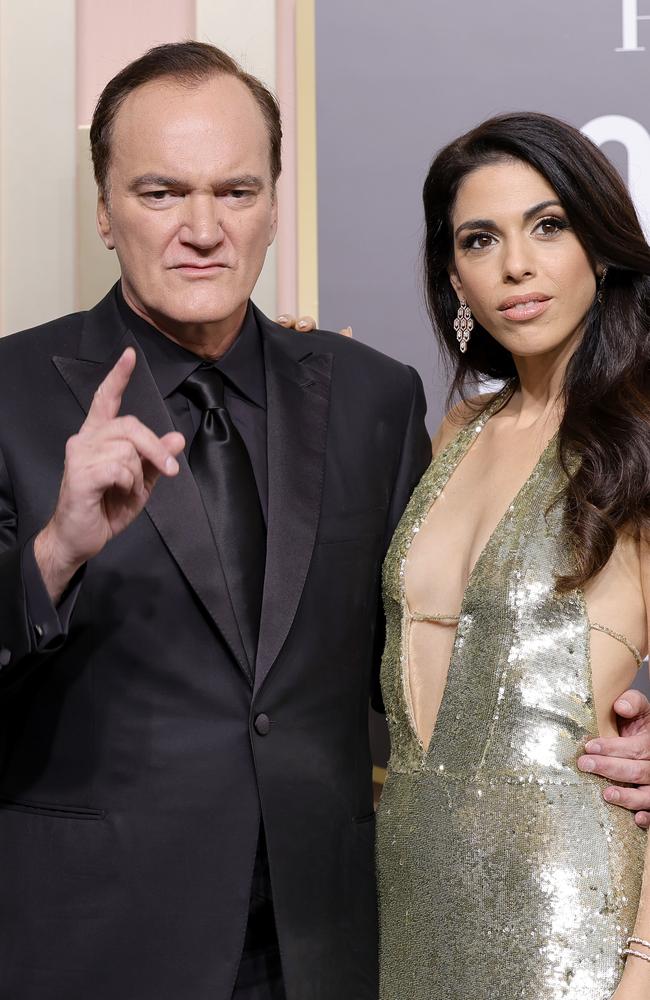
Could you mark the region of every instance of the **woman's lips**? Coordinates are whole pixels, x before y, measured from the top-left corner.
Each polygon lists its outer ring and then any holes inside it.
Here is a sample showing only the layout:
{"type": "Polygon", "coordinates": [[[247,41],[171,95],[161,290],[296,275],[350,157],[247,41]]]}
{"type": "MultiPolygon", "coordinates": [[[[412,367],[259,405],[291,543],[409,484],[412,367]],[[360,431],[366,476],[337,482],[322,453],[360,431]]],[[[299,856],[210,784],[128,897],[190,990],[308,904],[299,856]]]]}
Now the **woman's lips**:
{"type": "Polygon", "coordinates": [[[509,320],[517,322],[527,321],[536,318],[544,313],[550,305],[551,299],[548,298],[544,299],[531,299],[518,302],[499,309],[500,314],[509,320]]]}

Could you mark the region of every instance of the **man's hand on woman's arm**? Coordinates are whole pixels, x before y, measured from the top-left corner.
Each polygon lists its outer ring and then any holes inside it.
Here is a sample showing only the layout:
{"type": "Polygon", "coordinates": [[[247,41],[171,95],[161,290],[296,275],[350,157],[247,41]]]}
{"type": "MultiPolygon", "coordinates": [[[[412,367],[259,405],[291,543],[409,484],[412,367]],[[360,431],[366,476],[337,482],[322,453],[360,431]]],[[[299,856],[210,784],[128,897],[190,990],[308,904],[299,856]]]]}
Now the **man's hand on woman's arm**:
{"type": "Polygon", "coordinates": [[[650,828],[650,702],[639,690],[630,690],[623,693],[614,704],[614,709],[617,714],[620,736],[612,738],[597,738],[586,744],[586,754],[579,758],[578,765],[581,770],[600,775],[612,781],[625,783],[636,787],[607,786],[603,795],[608,802],[633,811],[638,825],[644,828],[650,828]]]}

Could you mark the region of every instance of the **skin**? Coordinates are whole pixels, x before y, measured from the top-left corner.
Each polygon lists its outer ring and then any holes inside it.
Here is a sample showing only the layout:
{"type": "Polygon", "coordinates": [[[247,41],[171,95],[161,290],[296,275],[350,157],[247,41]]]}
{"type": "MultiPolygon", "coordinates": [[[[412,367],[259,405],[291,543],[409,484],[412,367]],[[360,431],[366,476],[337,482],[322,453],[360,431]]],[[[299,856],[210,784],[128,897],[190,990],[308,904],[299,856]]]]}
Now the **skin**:
{"type": "MultiPolygon", "coordinates": [[[[107,248],[116,250],[121,265],[123,294],[131,308],[163,334],[204,359],[218,358],[230,347],[240,331],[249,298],[277,228],[277,205],[271,175],[268,130],[260,109],[247,88],[234,78],[220,75],[191,88],[167,79],[138,87],[123,101],[114,123],[107,191],[99,193],[96,225],[107,248]]],[[[51,599],[57,604],[76,571],[139,516],[160,475],[173,476],[179,472],[176,457],[184,447],[183,436],[175,432],[159,438],[134,417],[118,417],[122,397],[135,366],[135,351],[127,349],[99,388],[83,425],[67,444],[61,487],[54,515],[35,540],[35,556],[51,599]]]]}
{"type": "MultiPolygon", "coordinates": [[[[595,679],[600,710],[600,730],[603,735],[586,743],[585,754],[578,758],[578,768],[622,784],[606,787],[604,794],[606,801],[635,812],[638,825],[645,829],[650,826],[650,702],[637,690],[629,689],[617,698],[617,687],[631,671],[623,667],[622,672],[598,671],[595,679]],[[611,703],[611,698],[615,698],[611,711],[606,711],[604,707],[611,703]]],[[[646,579],[646,559],[639,568],[637,553],[630,551],[629,540],[624,540],[617,551],[608,570],[592,582],[590,597],[597,610],[606,599],[612,585],[629,598],[625,608],[632,613],[632,620],[626,621],[626,627],[640,634],[640,645],[644,646],[644,628],[640,620],[639,584],[646,595],[650,593],[650,583],[646,579]]],[[[609,638],[595,632],[592,636],[593,653],[607,663],[616,649],[609,638]]],[[[454,416],[445,422],[434,440],[434,450],[439,451],[457,431],[457,421],[454,416]]],[[[426,738],[430,735],[442,692],[438,690],[423,713],[429,716],[427,733],[425,719],[420,719],[420,727],[426,738]]],[[[290,315],[278,317],[278,323],[307,332],[315,328],[314,320],[307,316],[297,321],[290,315]]],[[[466,282],[472,290],[476,278],[461,260],[460,269],[466,282]]],[[[591,275],[584,271],[586,300],[594,286],[591,275]]],[[[497,322],[506,330],[504,343],[512,347],[512,337],[500,315],[497,322]]],[[[453,276],[458,292],[464,292],[457,263],[453,276]]],[[[548,186],[538,193],[541,198],[554,197],[548,186]]],[[[451,650],[453,635],[450,629],[447,634],[447,655],[451,650]]],[[[578,262],[581,269],[587,264],[585,254],[579,254],[578,262]]],[[[555,252],[558,242],[548,238],[548,249],[555,252]]],[[[470,265],[467,252],[462,252],[465,264],[470,265]]],[[[553,227],[545,226],[546,232],[551,236],[553,227]]],[[[546,327],[553,318],[552,314],[545,319],[546,327]]],[[[483,321],[490,324],[492,320],[483,314],[483,321]]],[[[479,315],[482,307],[479,302],[476,306],[479,315]]],[[[484,268],[485,264],[477,262],[477,267],[484,268]]],[[[517,221],[515,234],[520,235],[517,221]]],[[[511,493],[517,488],[510,485],[511,493]]],[[[586,304],[583,294],[582,307],[586,304]]]]}
{"type": "MultiPolygon", "coordinates": [[[[288,329],[295,329],[304,333],[312,332],[316,327],[316,323],[313,317],[307,315],[297,319],[290,314],[283,314],[277,317],[276,322],[280,325],[288,329]]],[[[348,326],[339,330],[341,335],[351,338],[353,335],[352,327],[348,326]]]]}
{"type": "MultiPolygon", "coordinates": [[[[601,269],[593,264],[570,231],[562,230],[553,236],[553,227],[539,223],[541,216],[533,217],[527,227],[520,212],[556,197],[551,187],[538,175],[522,164],[503,163],[477,171],[462,187],[454,211],[454,226],[482,216],[485,205],[498,205],[504,193],[518,195],[521,222],[513,217],[509,238],[479,238],[472,247],[463,248],[460,234],[456,241],[455,265],[450,276],[458,296],[465,298],[484,327],[514,355],[523,388],[507,409],[532,416],[532,422],[551,413],[567,362],[581,337],[581,317],[590,303],[601,269]],[[498,261],[504,268],[503,290],[513,288],[513,294],[533,285],[554,296],[551,305],[539,319],[519,324],[509,323],[497,309],[503,297],[499,276],[488,277],[498,261]],[[487,199],[472,200],[478,174],[487,199]],[[526,191],[532,175],[538,180],[526,191]]],[[[638,691],[614,689],[625,673],[606,671],[593,679],[596,685],[605,678],[600,691],[600,705],[614,703],[608,720],[601,715],[601,736],[586,745],[587,753],[579,758],[578,766],[608,779],[643,786],[639,788],[609,787],[604,792],[606,800],[637,812],[638,825],[649,828],[650,822],[650,754],[650,704],[638,691]]],[[[608,620],[598,613],[609,591],[619,587],[628,602],[619,609],[621,614],[633,613],[625,622],[629,635],[636,635],[639,648],[647,649],[646,628],[641,619],[648,599],[639,596],[650,592],[645,576],[646,559],[640,565],[637,551],[631,554],[628,540],[623,540],[612,566],[591,583],[592,596],[598,601],[592,620],[608,620]]],[[[607,637],[591,635],[595,654],[607,644],[607,637]]],[[[454,422],[441,431],[443,438],[456,429],[454,422]]],[[[541,214],[560,214],[551,204],[541,214]]],[[[549,431],[557,425],[559,413],[549,421],[549,431]]],[[[468,239],[474,230],[468,229],[462,233],[468,239]]]]}
{"type": "MultiPolygon", "coordinates": [[[[505,161],[477,169],[462,182],[453,211],[454,257],[449,276],[458,298],[466,301],[481,324],[513,356],[521,385],[504,409],[493,417],[454,473],[423,529],[429,531],[441,563],[449,567],[432,602],[439,608],[458,608],[469,573],[500,517],[533,468],[543,448],[559,425],[561,387],[566,367],[583,334],[585,317],[593,301],[602,268],[591,260],[573,232],[552,188],[540,174],[521,162],[505,161]],[[518,296],[539,303],[508,309],[508,300],[518,296]]],[[[647,649],[648,597],[645,549],[637,539],[622,536],[607,566],[583,588],[590,617],[628,635],[644,653],[647,649]]],[[[611,702],[627,719],[627,747],[649,753],[647,702],[636,692],[626,691],[636,672],[635,662],[625,647],[608,637],[591,632],[593,687],[600,734],[594,742],[602,748],[620,748],[611,702]]],[[[428,738],[442,698],[454,629],[433,625],[427,646],[437,683],[424,713],[429,722],[428,738]]],[[[649,994],[650,963],[630,960],[615,995],[616,1000],[640,1000],[649,994]]],[[[447,417],[434,440],[434,451],[440,451],[458,431],[458,421],[468,416],[461,408],[447,417]]],[[[635,932],[650,939],[649,871],[635,932]]],[[[613,776],[633,781],[646,778],[645,770],[621,759],[613,776]]],[[[647,790],[639,789],[637,794],[648,804],[647,790]]],[[[613,802],[610,789],[604,795],[613,802]]]]}
{"type": "Polygon", "coordinates": [[[270,174],[269,139],[262,113],[244,83],[222,74],[192,89],[171,81],[155,81],[134,90],[121,107],[114,126],[109,198],[99,196],[97,219],[100,235],[108,248],[115,248],[120,262],[124,296],[133,310],[169,337],[202,356],[213,358],[224,354],[240,331],[249,298],[277,229],[277,204],[270,174]]]}
{"type": "MultiPolygon", "coordinates": [[[[506,408],[489,422],[437,502],[429,518],[420,532],[432,531],[438,560],[448,568],[435,606],[446,609],[458,605],[470,571],[498,519],[530,471],[561,420],[557,401],[566,365],[582,336],[585,316],[592,303],[602,269],[592,262],[571,230],[561,227],[566,218],[552,189],[539,174],[522,164],[509,162],[477,170],[461,187],[452,216],[455,229],[487,214],[494,224],[473,226],[458,232],[450,278],[459,298],[464,298],[487,331],[514,355],[522,387],[506,408]],[[520,323],[508,318],[500,307],[510,295],[527,295],[533,289],[549,297],[549,304],[538,317],[520,323]],[[503,454],[509,454],[509,469],[504,469],[503,454]],[[530,208],[552,201],[531,215],[530,208]]],[[[602,633],[591,632],[593,682],[600,736],[586,744],[587,753],[579,758],[578,766],[616,781],[650,784],[650,704],[638,690],[624,690],[636,672],[634,661],[626,649],[602,633]]],[[[630,537],[621,538],[607,566],[584,589],[591,621],[616,623],[644,652],[647,648],[647,607],[650,594],[650,576],[647,546],[630,537]]],[[[603,791],[606,801],[638,811],[636,821],[641,826],[649,825],[650,789],[610,786],[603,791]]],[[[648,995],[648,963],[630,959],[614,1000],[640,1000],[648,995]]],[[[437,641],[426,635],[423,650],[429,681],[432,663],[448,664],[454,637],[454,627],[426,625],[437,632],[437,641]]],[[[428,702],[420,696],[420,712],[416,724],[425,744],[430,738],[447,677],[443,668],[428,702]]],[[[433,441],[434,452],[440,451],[458,431],[458,422],[468,415],[462,411],[449,414],[433,441]]],[[[650,911],[645,890],[635,933],[650,939],[650,911]]],[[[314,324],[307,316],[297,325],[290,315],[279,320],[308,332],[314,324]]],[[[427,574],[427,597],[431,597],[432,578],[427,574]]]]}

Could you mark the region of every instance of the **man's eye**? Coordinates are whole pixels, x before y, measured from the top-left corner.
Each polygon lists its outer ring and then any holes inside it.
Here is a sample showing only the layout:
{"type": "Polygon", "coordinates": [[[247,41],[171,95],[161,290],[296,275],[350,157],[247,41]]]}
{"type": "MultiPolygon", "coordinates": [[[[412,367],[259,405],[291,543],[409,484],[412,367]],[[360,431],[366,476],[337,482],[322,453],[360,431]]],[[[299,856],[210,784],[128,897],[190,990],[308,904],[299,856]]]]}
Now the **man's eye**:
{"type": "Polygon", "coordinates": [[[159,202],[163,202],[168,198],[172,197],[172,192],[165,190],[155,190],[142,193],[144,197],[149,200],[159,202]]]}
{"type": "Polygon", "coordinates": [[[253,193],[248,189],[234,189],[229,192],[230,196],[237,200],[243,199],[251,195],[253,193]]]}

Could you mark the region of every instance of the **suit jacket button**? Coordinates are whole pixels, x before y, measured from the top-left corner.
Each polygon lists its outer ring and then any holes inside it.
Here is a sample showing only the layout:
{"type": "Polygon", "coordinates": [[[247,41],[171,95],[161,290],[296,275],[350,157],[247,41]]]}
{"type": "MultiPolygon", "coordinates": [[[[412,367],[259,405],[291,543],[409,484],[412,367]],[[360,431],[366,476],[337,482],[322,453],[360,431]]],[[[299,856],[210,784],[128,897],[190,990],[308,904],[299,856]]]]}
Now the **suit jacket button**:
{"type": "Polygon", "coordinates": [[[0,648],[0,668],[7,666],[11,660],[11,653],[9,649],[5,648],[0,648]]]}
{"type": "Polygon", "coordinates": [[[255,730],[259,735],[264,736],[270,732],[271,724],[269,717],[265,713],[261,713],[254,719],[254,726],[255,730]]]}

